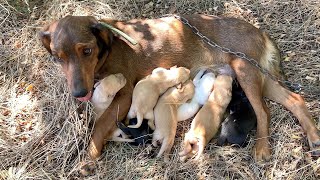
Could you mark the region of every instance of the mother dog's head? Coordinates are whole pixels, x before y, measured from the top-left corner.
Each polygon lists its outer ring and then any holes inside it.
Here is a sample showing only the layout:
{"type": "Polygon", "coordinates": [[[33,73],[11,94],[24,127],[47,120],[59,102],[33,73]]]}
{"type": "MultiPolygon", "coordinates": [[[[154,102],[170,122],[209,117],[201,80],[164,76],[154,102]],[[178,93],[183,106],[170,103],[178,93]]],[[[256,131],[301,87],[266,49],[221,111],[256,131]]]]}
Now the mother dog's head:
{"type": "Polygon", "coordinates": [[[84,16],[66,16],[66,17],[47,26],[39,33],[42,42],[44,46],[54,58],[56,62],[60,64],[65,75],[70,89],[73,96],[82,101],[86,101],[90,99],[92,95],[92,91],[94,83],[94,73],[101,67],[103,63],[102,59],[105,59],[110,49],[113,37],[113,34],[102,26],[94,17],[84,16]]]}

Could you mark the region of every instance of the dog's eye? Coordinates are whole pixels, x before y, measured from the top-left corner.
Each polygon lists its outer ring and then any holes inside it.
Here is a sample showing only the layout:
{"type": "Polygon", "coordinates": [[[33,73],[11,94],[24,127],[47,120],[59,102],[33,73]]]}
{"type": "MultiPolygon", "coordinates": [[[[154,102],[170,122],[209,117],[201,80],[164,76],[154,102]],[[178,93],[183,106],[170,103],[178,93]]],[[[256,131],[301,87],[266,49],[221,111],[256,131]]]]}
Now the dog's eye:
{"type": "Polygon", "coordinates": [[[59,57],[56,57],[56,56],[52,59],[54,59],[54,62],[59,62],[60,63],[64,61],[59,57]]]}
{"type": "Polygon", "coordinates": [[[87,56],[91,55],[92,51],[92,49],[90,48],[85,48],[83,49],[83,53],[86,57],[87,56]]]}

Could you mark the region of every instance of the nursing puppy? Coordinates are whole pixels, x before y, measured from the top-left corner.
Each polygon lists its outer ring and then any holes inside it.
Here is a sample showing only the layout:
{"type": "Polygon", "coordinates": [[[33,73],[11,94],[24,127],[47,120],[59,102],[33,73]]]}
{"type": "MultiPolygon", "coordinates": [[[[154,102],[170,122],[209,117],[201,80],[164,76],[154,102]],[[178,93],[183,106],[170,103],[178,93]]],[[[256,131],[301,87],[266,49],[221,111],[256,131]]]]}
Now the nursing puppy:
{"type": "MultiPolygon", "coordinates": [[[[122,123],[121,122],[117,122],[117,126],[127,135],[128,135],[130,139],[134,140],[135,141],[130,143],[130,144],[138,146],[139,145],[150,144],[152,140],[152,135],[153,131],[148,125],[148,120],[144,119],[140,127],[138,128],[130,128],[126,126],[122,123]]],[[[137,123],[137,118],[134,118],[129,120],[129,125],[133,125],[137,123]]]]}
{"type": "Polygon", "coordinates": [[[157,157],[160,157],[164,152],[164,161],[167,162],[169,161],[169,154],[173,145],[177,127],[177,110],[180,105],[190,99],[194,94],[194,86],[192,81],[186,81],[181,88],[173,87],[169,88],[159,99],[157,104],[154,109],[155,120],[155,124],[156,128],[153,134],[152,144],[156,147],[158,141],[162,144],[159,152],[157,157]]]}
{"type": "Polygon", "coordinates": [[[205,72],[208,70],[204,69],[201,69],[197,74],[193,80],[193,84],[195,85],[195,93],[190,102],[187,102],[181,105],[178,109],[178,121],[183,121],[188,119],[192,117],[199,111],[200,107],[204,105],[212,91],[215,79],[215,74],[211,72],[205,72]]]}
{"type": "Polygon", "coordinates": [[[94,111],[96,114],[96,119],[98,119],[107,108],[108,108],[115,96],[118,91],[125,86],[126,82],[126,80],[124,76],[120,73],[116,74],[112,74],[106,77],[94,85],[95,89],[92,96],[91,100],[90,100],[94,107],[94,111]]]}
{"type": "Polygon", "coordinates": [[[228,115],[226,119],[222,122],[220,134],[218,136],[217,145],[222,145],[226,143],[235,144],[242,146],[246,146],[245,141],[249,132],[255,128],[257,120],[255,113],[248,99],[240,86],[235,82],[232,89],[232,99],[227,109],[228,115]]]}
{"type": "Polygon", "coordinates": [[[158,100],[159,96],[165,92],[168,88],[184,82],[190,77],[190,70],[183,67],[178,67],[174,66],[168,70],[164,68],[157,68],[152,71],[152,74],[143,79],[137,83],[133,91],[132,99],[132,103],[129,112],[127,116],[128,119],[137,118],[137,125],[130,125],[127,127],[133,128],[137,128],[141,126],[143,119],[149,119],[148,125],[153,129],[155,129],[154,124],[154,115],[153,110],[158,100]]]}
{"type": "MultiPolygon", "coordinates": [[[[112,74],[106,77],[97,83],[95,85],[95,89],[92,96],[91,100],[90,100],[94,108],[94,112],[96,113],[96,119],[98,119],[102,114],[110,105],[116,94],[119,90],[125,86],[126,82],[126,78],[120,73],[116,74],[112,74]]],[[[130,139],[129,140],[127,135],[120,129],[119,128],[115,128],[115,130],[112,135],[112,137],[107,139],[112,141],[127,142],[132,142],[134,141],[130,139]]]]}
{"type": "Polygon", "coordinates": [[[233,70],[228,67],[221,69],[220,73],[217,77],[214,84],[214,90],[210,95],[207,101],[196,115],[192,121],[190,130],[185,134],[184,143],[184,149],[179,153],[181,161],[185,161],[187,158],[192,157],[196,155],[195,159],[198,159],[202,154],[206,145],[215,136],[219,129],[220,125],[220,120],[224,113],[231,99],[232,93],[232,82],[234,78],[233,70]]]}

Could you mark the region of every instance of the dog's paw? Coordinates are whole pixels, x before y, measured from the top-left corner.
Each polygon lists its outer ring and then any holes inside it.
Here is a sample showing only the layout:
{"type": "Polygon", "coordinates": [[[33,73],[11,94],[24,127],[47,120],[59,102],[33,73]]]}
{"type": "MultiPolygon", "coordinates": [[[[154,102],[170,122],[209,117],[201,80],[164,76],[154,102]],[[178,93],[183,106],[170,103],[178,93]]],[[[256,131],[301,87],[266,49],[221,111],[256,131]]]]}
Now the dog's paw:
{"type": "Polygon", "coordinates": [[[271,154],[271,150],[267,140],[258,140],[256,143],[252,153],[254,158],[257,163],[263,163],[270,160],[271,154]]]}
{"type": "Polygon", "coordinates": [[[308,137],[308,141],[311,152],[311,156],[318,157],[320,157],[320,139],[319,135],[320,133],[318,130],[317,132],[312,135],[314,136],[308,135],[307,139],[308,137]]]}
{"type": "Polygon", "coordinates": [[[95,166],[94,162],[82,162],[80,166],[79,173],[84,176],[92,175],[94,172],[95,166]]]}

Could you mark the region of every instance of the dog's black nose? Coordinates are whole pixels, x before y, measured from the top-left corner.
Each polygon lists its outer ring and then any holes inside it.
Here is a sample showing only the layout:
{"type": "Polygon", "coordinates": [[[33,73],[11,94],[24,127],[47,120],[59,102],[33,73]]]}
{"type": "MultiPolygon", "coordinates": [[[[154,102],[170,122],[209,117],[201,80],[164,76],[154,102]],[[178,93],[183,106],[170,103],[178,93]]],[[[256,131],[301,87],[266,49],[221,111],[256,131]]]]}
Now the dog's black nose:
{"type": "Polygon", "coordinates": [[[86,89],[80,88],[82,89],[73,90],[72,95],[77,98],[84,97],[88,94],[88,91],[86,89]]]}

